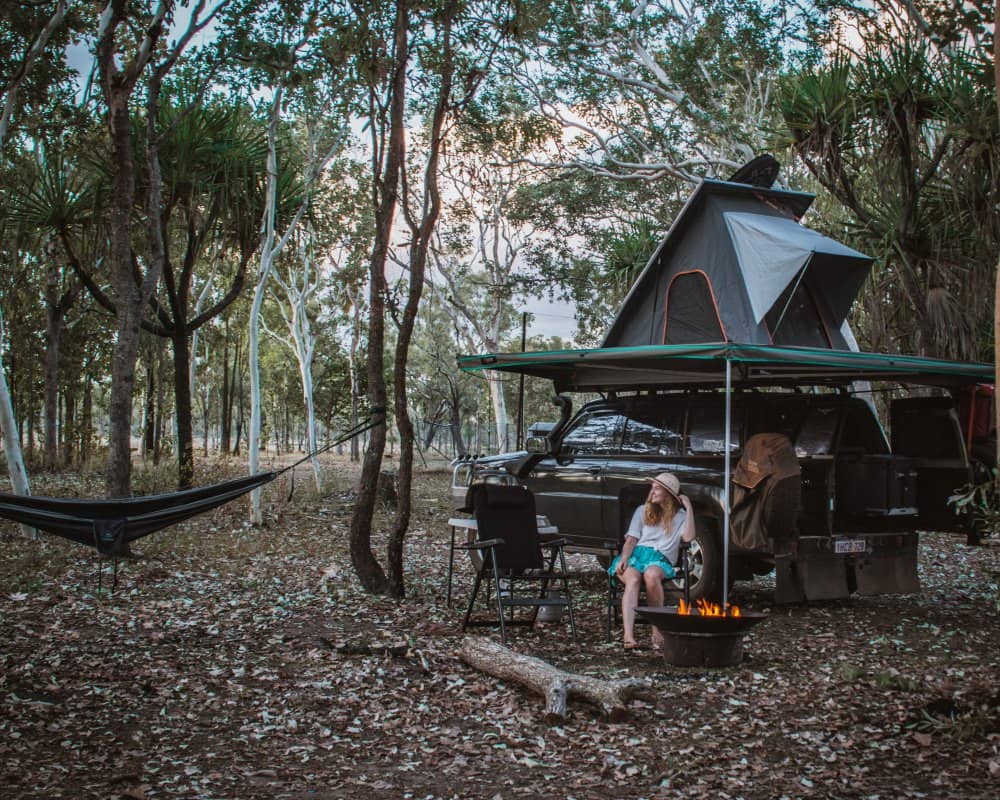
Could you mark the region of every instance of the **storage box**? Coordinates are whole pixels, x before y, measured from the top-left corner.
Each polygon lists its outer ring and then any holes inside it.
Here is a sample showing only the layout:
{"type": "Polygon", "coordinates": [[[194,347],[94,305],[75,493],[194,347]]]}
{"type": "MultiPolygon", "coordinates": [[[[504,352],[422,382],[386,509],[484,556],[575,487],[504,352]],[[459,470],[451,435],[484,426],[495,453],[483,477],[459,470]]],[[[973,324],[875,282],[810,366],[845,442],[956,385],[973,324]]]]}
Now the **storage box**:
{"type": "Polygon", "coordinates": [[[917,472],[912,459],[904,456],[859,454],[838,456],[836,464],[836,484],[837,510],[844,515],[904,516],[917,514],[917,472]]]}

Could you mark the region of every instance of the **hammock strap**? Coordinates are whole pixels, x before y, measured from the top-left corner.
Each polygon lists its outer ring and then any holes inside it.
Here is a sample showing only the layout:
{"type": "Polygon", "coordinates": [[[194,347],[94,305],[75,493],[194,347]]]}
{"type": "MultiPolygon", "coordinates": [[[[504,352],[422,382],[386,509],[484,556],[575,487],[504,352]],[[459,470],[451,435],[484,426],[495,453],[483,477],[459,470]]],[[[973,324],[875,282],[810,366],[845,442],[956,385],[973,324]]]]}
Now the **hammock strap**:
{"type": "Polygon", "coordinates": [[[307,454],[297,461],[277,471],[276,477],[298,466],[306,461],[370,430],[385,423],[385,408],[373,408],[368,418],[362,421],[333,441],[307,454]]]}

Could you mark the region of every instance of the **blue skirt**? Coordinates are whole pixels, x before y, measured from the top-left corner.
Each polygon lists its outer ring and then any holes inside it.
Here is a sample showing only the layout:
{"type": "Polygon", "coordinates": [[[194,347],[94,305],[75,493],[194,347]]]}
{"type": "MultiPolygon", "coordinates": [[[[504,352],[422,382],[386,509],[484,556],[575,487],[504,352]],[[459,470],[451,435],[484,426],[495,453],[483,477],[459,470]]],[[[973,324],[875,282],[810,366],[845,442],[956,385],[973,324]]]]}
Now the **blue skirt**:
{"type": "MultiPolygon", "coordinates": [[[[673,566],[662,553],[654,548],[642,546],[636,546],[626,564],[643,574],[650,566],[659,566],[664,573],[665,577],[669,579],[674,577],[676,573],[673,566]]],[[[618,555],[613,560],[608,570],[609,576],[616,577],[616,570],[622,556],[618,555]]]]}

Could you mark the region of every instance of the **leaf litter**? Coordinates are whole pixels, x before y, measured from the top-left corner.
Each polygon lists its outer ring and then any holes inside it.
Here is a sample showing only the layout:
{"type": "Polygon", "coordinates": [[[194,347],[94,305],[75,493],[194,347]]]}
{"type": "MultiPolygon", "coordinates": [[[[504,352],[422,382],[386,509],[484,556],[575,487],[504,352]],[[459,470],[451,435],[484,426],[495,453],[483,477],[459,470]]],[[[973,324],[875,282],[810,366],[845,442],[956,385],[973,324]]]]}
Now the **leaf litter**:
{"type": "MultiPolygon", "coordinates": [[[[321,494],[299,488],[292,500],[280,481],[264,494],[269,524],[258,531],[245,525],[246,505],[235,503],[139,542],[141,557],[120,563],[117,591],[109,595],[110,567],[89,550],[48,538],[38,544],[21,539],[15,526],[4,522],[0,582],[0,781],[6,798],[302,798],[506,798],[552,796],[571,798],[995,798],[1000,792],[1000,628],[996,606],[1000,547],[967,547],[957,535],[924,534],[921,543],[921,593],[784,607],[771,604],[767,579],[734,586],[734,601],[771,615],[747,637],[742,665],[716,670],[671,668],[652,652],[626,653],[605,631],[605,577],[591,557],[570,555],[581,646],[576,650],[562,623],[512,630],[509,646],[570,671],[606,678],[645,677],[654,682],[654,694],[632,704],[628,721],[612,725],[587,705],[570,704],[568,720],[556,728],[545,723],[542,699],[471,669],[458,659],[461,611],[473,575],[466,561],[457,563],[454,606],[446,607],[444,585],[448,557],[449,475],[443,471],[418,472],[406,561],[408,595],[403,601],[365,595],[353,575],[348,549],[352,466],[331,456],[332,485],[321,494]]],[[[382,553],[391,518],[384,509],[376,519],[375,551],[382,553]]],[[[63,494],[101,494],[96,484],[75,484],[63,494]]],[[[44,492],[59,495],[58,475],[44,492]]]]}

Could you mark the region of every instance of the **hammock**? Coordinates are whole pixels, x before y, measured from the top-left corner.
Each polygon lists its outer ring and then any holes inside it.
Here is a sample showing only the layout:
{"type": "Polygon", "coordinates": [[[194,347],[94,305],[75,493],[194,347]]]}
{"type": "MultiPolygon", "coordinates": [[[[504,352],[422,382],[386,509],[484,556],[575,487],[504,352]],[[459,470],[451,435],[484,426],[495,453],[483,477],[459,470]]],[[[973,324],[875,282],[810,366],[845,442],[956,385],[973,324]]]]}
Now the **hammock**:
{"type": "Polygon", "coordinates": [[[342,443],[382,423],[385,418],[375,419],[377,411],[373,409],[371,417],[332,442],[280,470],[260,473],[202,487],[155,495],[127,498],[95,500],[85,499],[68,499],[0,493],[0,516],[78,543],[95,546],[100,554],[117,557],[126,552],[128,543],[229,502],[261,486],[316,455],[342,443]]]}
{"type": "Polygon", "coordinates": [[[97,500],[52,498],[40,496],[22,496],[0,493],[0,516],[78,543],[95,545],[100,554],[118,556],[125,552],[127,543],[224,504],[273,480],[280,472],[266,472],[193,489],[163,494],[131,498],[97,500]]]}

